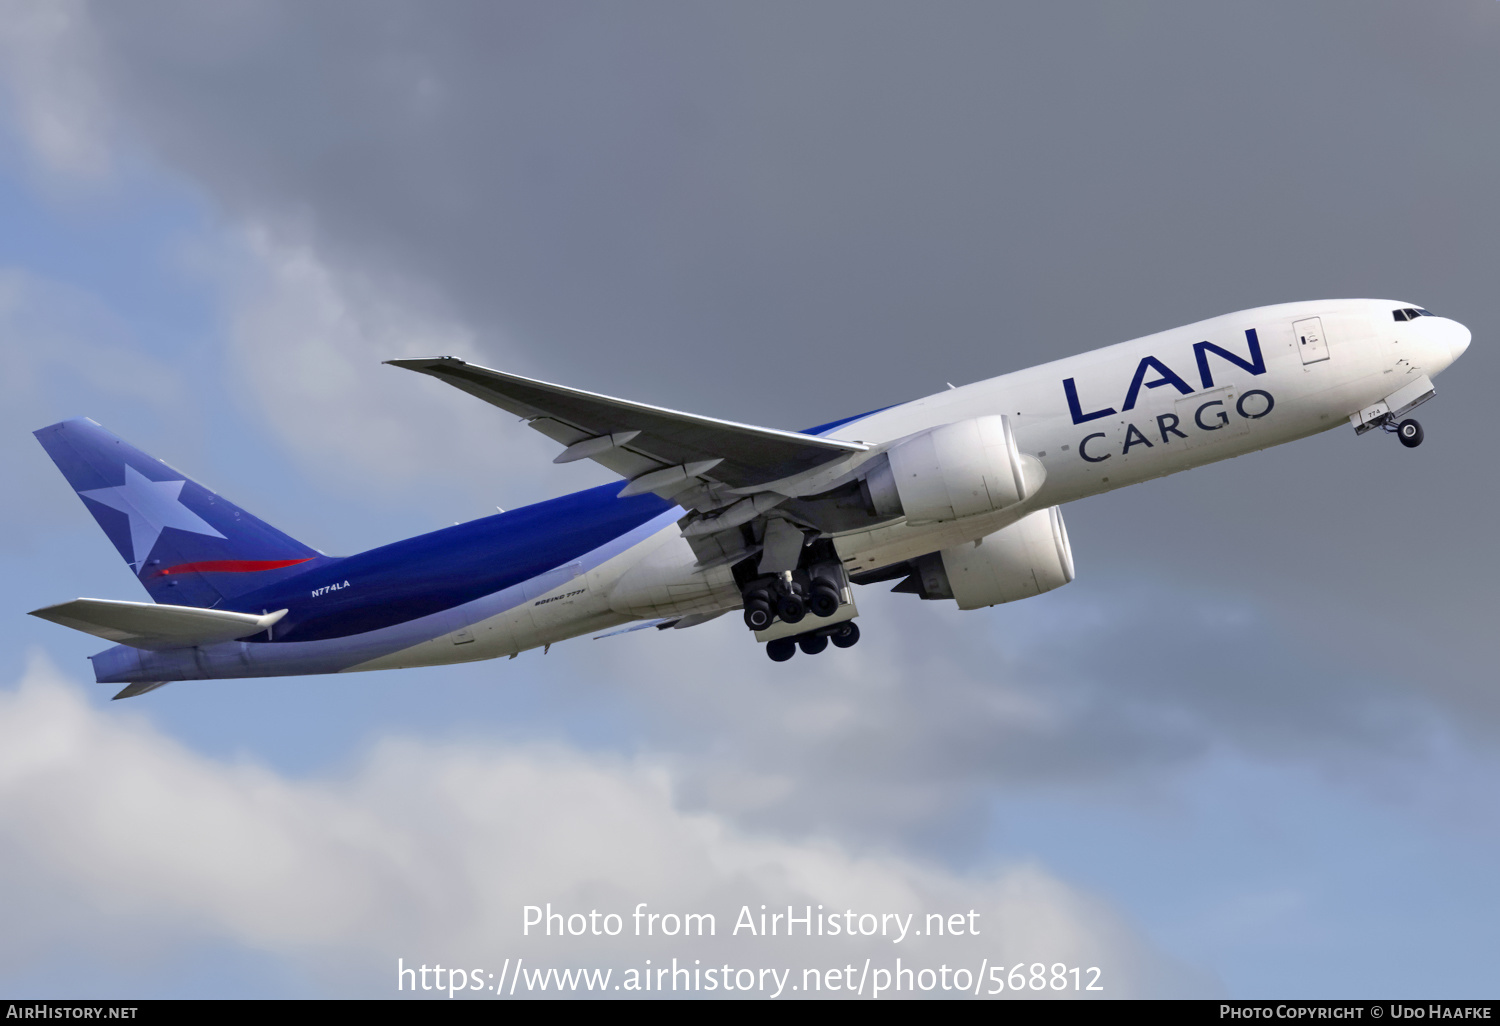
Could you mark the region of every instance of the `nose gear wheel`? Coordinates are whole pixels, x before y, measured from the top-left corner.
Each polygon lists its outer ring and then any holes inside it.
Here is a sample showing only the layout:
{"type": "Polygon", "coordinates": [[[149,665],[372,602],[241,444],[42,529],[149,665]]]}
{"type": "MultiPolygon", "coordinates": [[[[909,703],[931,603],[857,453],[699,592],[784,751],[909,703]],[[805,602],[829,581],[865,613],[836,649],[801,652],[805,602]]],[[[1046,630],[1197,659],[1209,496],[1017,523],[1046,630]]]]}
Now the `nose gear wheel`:
{"type": "Polygon", "coordinates": [[[1414,449],[1422,443],[1424,436],[1423,430],[1419,422],[1413,419],[1405,419],[1394,430],[1403,446],[1414,449]]]}

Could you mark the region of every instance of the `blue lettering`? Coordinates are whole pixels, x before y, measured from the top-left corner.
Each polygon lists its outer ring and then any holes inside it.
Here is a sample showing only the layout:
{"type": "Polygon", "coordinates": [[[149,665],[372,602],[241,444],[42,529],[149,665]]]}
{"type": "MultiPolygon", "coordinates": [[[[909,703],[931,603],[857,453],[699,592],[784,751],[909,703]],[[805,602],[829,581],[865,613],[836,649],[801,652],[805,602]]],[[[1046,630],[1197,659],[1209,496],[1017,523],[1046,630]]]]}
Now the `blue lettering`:
{"type": "Polygon", "coordinates": [[[1104,438],[1108,436],[1101,432],[1088,435],[1079,443],[1078,450],[1081,457],[1086,461],[1093,463],[1101,462],[1109,458],[1113,454],[1107,453],[1101,456],[1095,457],[1088,455],[1086,447],[1088,442],[1095,438],[1104,438]]]}
{"type": "Polygon", "coordinates": [[[1236,408],[1239,415],[1247,419],[1258,419],[1267,415],[1274,407],[1274,399],[1271,394],[1263,390],[1256,389],[1245,392],[1237,401],[1236,408]],[[1265,408],[1260,413],[1252,414],[1245,411],[1244,402],[1251,396],[1263,396],[1265,400],[1265,408]]]}
{"type": "Polygon", "coordinates": [[[1154,446],[1134,424],[1128,424],[1122,451],[1122,455],[1127,454],[1130,447],[1136,444],[1144,444],[1149,448],[1154,446]]]}
{"type": "Polygon", "coordinates": [[[1154,388],[1169,384],[1177,388],[1182,395],[1189,395],[1195,390],[1158,359],[1153,356],[1147,356],[1140,361],[1127,393],[1121,412],[1134,409],[1142,385],[1148,388],[1154,388]],[[1145,383],[1144,378],[1148,369],[1155,369],[1160,375],[1159,379],[1145,383]]]}
{"type": "Polygon", "coordinates": [[[1118,412],[1113,408],[1107,408],[1085,414],[1082,411],[1074,378],[1064,379],[1063,385],[1074,425],[1081,424],[1102,417],[1108,416],[1118,412]]]}
{"type": "Polygon", "coordinates": [[[1198,370],[1202,381],[1203,390],[1214,387],[1214,382],[1208,364],[1208,355],[1210,351],[1254,375],[1260,375],[1267,372],[1256,329],[1251,328],[1245,331],[1249,349],[1249,360],[1244,360],[1230,352],[1207,341],[1196,343],[1193,347],[1198,370]]]}
{"type": "Polygon", "coordinates": [[[1200,406],[1195,413],[1194,418],[1196,425],[1204,430],[1217,430],[1228,424],[1228,416],[1226,411],[1222,410],[1217,411],[1218,424],[1206,424],[1202,418],[1202,413],[1210,407],[1215,406],[1223,406],[1222,400],[1213,400],[1200,406]]]}
{"type": "Polygon", "coordinates": [[[1156,418],[1157,424],[1161,434],[1161,440],[1163,444],[1167,443],[1169,433],[1185,439],[1187,435],[1178,426],[1180,419],[1176,414],[1168,413],[1160,415],[1156,418]]]}

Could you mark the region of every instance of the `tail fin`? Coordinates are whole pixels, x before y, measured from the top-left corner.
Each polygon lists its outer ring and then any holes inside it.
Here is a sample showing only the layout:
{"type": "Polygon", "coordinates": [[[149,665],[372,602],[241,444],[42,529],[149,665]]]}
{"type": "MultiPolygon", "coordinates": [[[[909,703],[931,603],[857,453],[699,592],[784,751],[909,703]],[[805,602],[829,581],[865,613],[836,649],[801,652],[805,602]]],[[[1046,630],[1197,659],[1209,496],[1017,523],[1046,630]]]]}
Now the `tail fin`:
{"type": "Polygon", "coordinates": [[[175,605],[209,607],[314,567],[326,557],[249,514],[160,461],[132,447],[85,417],[48,426],[33,433],[154,600],[175,605]]]}

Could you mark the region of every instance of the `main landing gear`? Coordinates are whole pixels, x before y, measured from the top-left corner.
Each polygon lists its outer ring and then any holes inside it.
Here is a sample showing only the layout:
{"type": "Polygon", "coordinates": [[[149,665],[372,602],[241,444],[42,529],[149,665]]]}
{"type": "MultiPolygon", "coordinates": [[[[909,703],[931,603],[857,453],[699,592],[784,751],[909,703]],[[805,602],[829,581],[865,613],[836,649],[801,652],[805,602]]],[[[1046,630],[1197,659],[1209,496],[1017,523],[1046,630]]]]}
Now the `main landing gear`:
{"type": "Polygon", "coordinates": [[[804,654],[811,656],[823,652],[831,642],[836,648],[847,649],[857,643],[861,634],[858,627],[852,620],[791,637],[779,638],[766,643],[766,653],[773,661],[782,662],[792,659],[799,647],[804,654]]]}
{"type": "Polygon", "coordinates": [[[773,661],[783,662],[792,658],[799,649],[808,656],[820,654],[830,646],[847,649],[859,641],[859,628],[851,621],[854,614],[847,576],[831,543],[825,539],[804,545],[797,569],[758,573],[755,562],[749,559],[735,566],[735,576],[742,595],[745,625],[752,631],[783,635],[766,641],[766,652],[773,661]],[[846,618],[831,623],[843,610],[846,618]]]}
{"type": "Polygon", "coordinates": [[[789,571],[775,577],[763,579],[747,591],[744,597],[744,619],[746,626],[753,630],[765,630],[777,616],[787,624],[797,624],[809,614],[821,618],[833,615],[842,603],[837,580],[827,576],[811,576],[806,582],[799,580],[789,571]]]}

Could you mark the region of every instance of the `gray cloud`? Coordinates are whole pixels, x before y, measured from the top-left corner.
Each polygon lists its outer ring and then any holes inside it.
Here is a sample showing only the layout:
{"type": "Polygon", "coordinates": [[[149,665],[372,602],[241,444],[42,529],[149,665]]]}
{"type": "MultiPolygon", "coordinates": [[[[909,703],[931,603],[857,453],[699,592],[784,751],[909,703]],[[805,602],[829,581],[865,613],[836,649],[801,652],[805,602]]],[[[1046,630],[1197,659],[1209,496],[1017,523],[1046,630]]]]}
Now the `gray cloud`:
{"type": "Polygon", "coordinates": [[[125,408],[136,409],[155,400],[173,408],[184,423],[197,414],[179,370],[144,352],[125,319],[84,290],[54,282],[16,268],[0,267],[0,356],[6,371],[0,378],[0,428],[7,440],[0,448],[0,472],[11,484],[12,495],[26,495],[27,505],[10,501],[0,506],[0,521],[12,541],[29,540],[70,508],[63,500],[77,501],[55,486],[55,467],[32,456],[29,432],[62,415],[75,416],[84,413],[70,405],[81,394],[89,395],[96,419],[108,419],[110,413],[125,408]]]}
{"type": "Polygon", "coordinates": [[[965,857],[981,850],[991,824],[985,810],[994,795],[1160,794],[1168,781],[1212,754],[1231,751],[1254,760],[1291,763],[1334,777],[1367,773],[1376,765],[1428,766],[1452,729],[1398,677],[1340,663],[1290,631],[1276,616],[1233,594],[1187,585],[1114,581],[998,609],[963,614],[906,596],[860,590],[865,635],[858,648],[780,666],[768,663],[734,623],[576,644],[556,663],[531,670],[551,686],[571,693],[548,708],[563,730],[572,708],[603,690],[614,703],[646,706],[624,736],[684,767],[683,800],[795,835],[812,832],[965,857]]]}
{"type": "MultiPolygon", "coordinates": [[[[130,123],[234,212],[308,235],[337,260],[383,264],[436,285],[472,324],[507,329],[526,343],[528,369],[606,375],[661,398],[697,393],[729,366],[755,390],[723,401],[785,424],[826,413],[830,403],[905,398],[913,372],[974,378],[1240,306],[1313,295],[1419,290],[1436,306],[1475,272],[1437,273],[1412,251],[1438,183],[1481,187],[1495,151],[1468,137],[1463,165],[1430,159],[1483,104],[1390,61],[1431,18],[1397,9],[1286,6],[1210,13],[1189,5],[1075,10],[847,5],[730,7],[447,4],[442,9],[386,4],[100,6],[93,14],[111,84],[130,123]],[[1364,31],[1327,37],[1328,27],[1346,22],[1364,31]]],[[[1444,238],[1481,239],[1451,206],[1444,238]]],[[[1497,30],[1476,17],[1472,33],[1497,30]]]]}
{"type": "MultiPolygon", "coordinates": [[[[678,810],[671,773],[647,760],[612,760],[548,746],[437,746],[389,737],[351,772],[324,780],[292,781],[247,760],[221,762],[190,753],[137,718],[92,709],[45,661],[35,661],[18,687],[0,692],[0,868],[8,921],[0,941],[12,979],[62,944],[76,965],[133,963],[137,973],[204,941],[242,947],[297,966],[315,993],[394,997],[396,960],[491,970],[522,957],[537,967],[643,968],[646,958],[795,968],[823,968],[866,959],[891,968],[896,956],[951,964],[1029,960],[1108,966],[1112,996],[1201,994],[1214,986],[1209,976],[1161,956],[1101,901],[1073,890],[1034,866],[1018,865],[964,875],[900,857],[854,854],[831,843],[787,843],[745,833],[718,817],[678,810]],[[978,910],[979,937],[908,937],[899,948],[888,938],[759,938],[733,930],[741,908],[792,904],[897,914],[978,910]],[[523,906],[620,913],[629,931],[638,901],[657,911],[713,913],[714,935],[701,939],[522,935],[523,906]]],[[[70,994],[93,992],[88,980],[74,980],[70,994]]]]}

